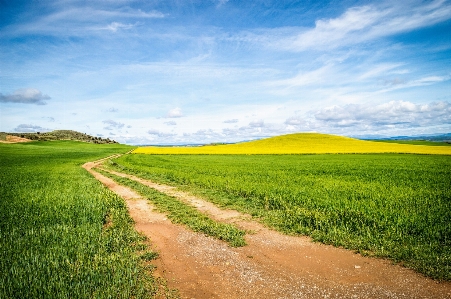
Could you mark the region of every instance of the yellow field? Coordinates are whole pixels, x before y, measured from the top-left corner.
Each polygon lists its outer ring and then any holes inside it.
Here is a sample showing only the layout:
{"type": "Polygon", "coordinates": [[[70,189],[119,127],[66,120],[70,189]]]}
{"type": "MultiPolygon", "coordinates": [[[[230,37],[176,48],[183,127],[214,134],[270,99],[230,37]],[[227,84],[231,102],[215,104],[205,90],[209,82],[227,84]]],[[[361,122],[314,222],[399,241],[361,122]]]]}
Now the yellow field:
{"type": "Polygon", "coordinates": [[[403,153],[428,154],[451,155],[451,146],[436,146],[414,145],[366,141],[345,137],[332,135],[312,133],[299,133],[295,134],[284,135],[260,140],[227,145],[188,147],[157,147],[153,146],[136,148],[132,153],[157,154],[302,154],[349,153],[403,153]]]}

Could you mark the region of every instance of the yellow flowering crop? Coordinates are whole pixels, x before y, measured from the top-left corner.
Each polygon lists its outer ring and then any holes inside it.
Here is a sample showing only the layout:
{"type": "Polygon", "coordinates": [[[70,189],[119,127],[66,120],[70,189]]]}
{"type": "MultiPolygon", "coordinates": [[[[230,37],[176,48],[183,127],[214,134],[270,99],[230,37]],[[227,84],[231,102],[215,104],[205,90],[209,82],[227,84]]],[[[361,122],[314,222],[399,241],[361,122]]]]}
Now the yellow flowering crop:
{"type": "Polygon", "coordinates": [[[136,148],[132,153],[157,154],[318,154],[335,153],[339,154],[352,153],[399,153],[428,154],[451,155],[451,146],[437,146],[415,145],[365,141],[346,137],[332,135],[313,133],[298,133],[294,134],[284,135],[260,140],[226,145],[212,145],[192,147],[181,146],[179,147],[157,147],[153,146],[136,148]]]}

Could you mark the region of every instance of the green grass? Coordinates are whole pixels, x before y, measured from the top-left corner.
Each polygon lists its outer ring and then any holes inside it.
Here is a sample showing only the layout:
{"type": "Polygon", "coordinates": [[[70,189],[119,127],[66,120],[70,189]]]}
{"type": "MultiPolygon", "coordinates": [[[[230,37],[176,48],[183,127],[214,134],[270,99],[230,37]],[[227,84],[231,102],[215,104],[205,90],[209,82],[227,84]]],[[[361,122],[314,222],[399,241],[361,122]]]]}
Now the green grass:
{"type": "Polygon", "coordinates": [[[390,258],[435,279],[451,281],[451,158],[446,156],[399,154],[309,155],[147,155],[132,154],[115,160],[117,169],[156,181],[175,185],[204,195],[217,204],[248,213],[274,228],[289,234],[306,234],[318,241],[359,251],[364,254],[390,258]]]}
{"type": "Polygon", "coordinates": [[[173,197],[164,194],[131,179],[120,177],[104,171],[97,169],[95,169],[104,175],[110,177],[120,184],[132,188],[142,195],[148,198],[157,208],[160,212],[167,213],[168,218],[173,222],[183,224],[185,225],[194,231],[200,232],[226,242],[233,247],[240,247],[246,245],[244,238],[245,231],[241,230],[230,224],[215,221],[193,207],[186,204],[173,197]]]}
{"type": "Polygon", "coordinates": [[[71,141],[57,141],[53,142],[34,142],[18,144],[0,144],[0,298],[146,298],[154,296],[158,287],[136,251],[145,248],[144,238],[135,231],[123,200],[105,188],[80,166],[85,162],[101,158],[114,153],[127,152],[131,147],[120,145],[95,145],[71,141]]]}

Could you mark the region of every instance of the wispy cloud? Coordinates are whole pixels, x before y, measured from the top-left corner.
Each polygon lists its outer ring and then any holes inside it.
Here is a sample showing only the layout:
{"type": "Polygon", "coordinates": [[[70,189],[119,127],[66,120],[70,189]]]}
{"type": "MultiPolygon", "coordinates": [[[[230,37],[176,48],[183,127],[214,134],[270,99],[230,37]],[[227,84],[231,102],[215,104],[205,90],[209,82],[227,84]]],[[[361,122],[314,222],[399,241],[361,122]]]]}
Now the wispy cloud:
{"type": "Polygon", "coordinates": [[[432,126],[440,124],[451,124],[451,103],[447,102],[434,102],[427,104],[417,104],[407,101],[392,101],[379,105],[355,104],[340,106],[333,106],[322,109],[314,113],[315,120],[319,122],[319,125],[330,127],[354,127],[360,130],[367,130],[371,129],[378,130],[397,127],[399,128],[408,127],[432,126]]]}
{"type": "Polygon", "coordinates": [[[133,24],[125,24],[118,22],[113,22],[111,23],[105,27],[101,27],[100,29],[108,30],[112,32],[116,32],[121,29],[126,30],[127,30],[132,28],[137,25],[133,24]]]}
{"type": "Polygon", "coordinates": [[[0,103],[5,103],[9,102],[10,103],[33,104],[40,105],[47,105],[46,100],[52,99],[48,95],[42,94],[42,92],[37,89],[33,88],[26,88],[17,90],[12,94],[7,94],[5,95],[0,93],[0,103]]]}
{"type": "Polygon", "coordinates": [[[322,19],[316,20],[314,28],[308,29],[291,29],[286,32],[270,30],[264,34],[267,36],[260,36],[258,32],[251,33],[247,32],[242,34],[241,40],[245,40],[255,43],[262,43],[275,50],[286,50],[296,52],[310,50],[329,50],[352,45],[416,29],[433,25],[443,21],[451,19],[451,6],[447,1],[438,0],[431,3],[425,3],[417,1],[397,2],[384,2],[375,4],[348,8],[345,12],[336,18],[322,19]]]}
{"type": "Polygon", "coordinates": [[[303,71],[293,77],[287,79],[277,80],[269,83],[270,86],[278,86],[288,88],[298,87],[319,84],[323,82],[330,82],[330,75],[333,74],[333,64],[329,64],[320,67],[314,70],[308,71],[303,71]]]}
{"type": "Polygon", "coordinates": [[[385,81],[384,83],[389,87],[381,89],[379,92],[388,92],[394,90],[405,88],[424,86],[431,85],[451,80],[451,76],[426,76],[428,77],[424,77],[416,79],[408,80],[404,80],[397,78],[393,79],[390,81],[385,81]]]}
{"type": "Polygon", "coordinates": [[[162,18],[166,15],[158,11],[149,11],[147,12],[140,9],[133,9],[129,7],[125,7],[113,9],[101,8],[95,8],[88,6],[83,6],[68,8],[62,6],[59,10],[47,16],[43,19],[46,23],[50,23],[63,20],[69,21],[72,20],[77,22],[84,21],[97,21],[114,18],[162,18]]]}
{"type": "Polygon", "coordinates": [[[151,129],[147,131],[147,134],[151,135],[155,137],[163,138],[167,138],[176,136],[177,134],[174,133],[164,132],[161,131],[156,129],[151,129]]]}
{"type": "Polygon", "coordinates": [[[229,119],[222,122],[225,123],[230,123],[228,124],[233,123],[237,123],[238,121],[238,119],[229,119]]]}
{"type": "Polygon", "coordinates": [[[109,119],[111,120],[104,120],[103,122],[106,126],[103,128],[106,130],[116,130],[121,129],[126,125],[124,124],[116,121],[109,119]]]}
{"type": "MultiPolygon", "coordinates": [[[[383,63],[376,65],[368,70],[365,71],[356,78],[359,80],[363,80],[375,77],[382,75],[387,75],[387,73],[391,73],[394,69],[396,69],[403,65],[400,63],[383,63]]],[[[399,74],[399,71],[395,73],[399,74]]]]}
{"type": "Polygon", "coordinates": [[[256,128],[261,128],[265,126],[264,120],[260,119],[260,120],[253,121],[249,123],[249,127],[256,128]]]}
{"type": "Polygon", "coordinates": [[[3,34],[21,35],[26,34],[35,34],[37,33],[59,35],[85,35],[92,31],[97,31],[101,29],[109,30],[115,32],[121,29],[130,29],[140,23],[127,23],[123,21],[150,19],[155,19],[164,18],[165,14],[155,10],[146,12],[140,9],[133,9],[129,7],[118,7],[114,9],[101,7],[96,8],[78,3],[78,6],[56,5],[53,12],[40,16],[36,16],[29,21],[16,26],[10,26],[8,32],[3,34]],[[109,21],[108,25],[104,24],[109,21]]]}
{"type": "Polygon", "coordinates": [[[112,0],[104,1],[56,0],[4,4],[11,13],[0,21],[0,80],[4,89],[0,97],[3,130],[12,130],[20,124],[52,124],[108,136],[113,131],[122,141],[182,142],[235,141],[300,131],[318,131],[346,134],[368,130],[393,130],[400,128],[435,131],[433,126],[441,124],[445,131],[451,128],[446,117],[432,111],[433,104],[451,100],[448,90],[451,75],[449,68],[451,46],[448,35],[451,17],[451,1],[417,0],[397,1],[350,1],[326,3],[316,0],[307,6],[301,1],[287,4],[277,0],[250,2],[218,0],[200,2],[195,5],[190,1],[173,1],[169,4],[158,1],[112,0]],[[414,110],[423,105],[433,119],[426,121],[427,114],[414,110]],[[34,110],[23,104],[47,105],[34,110]],[[409,112],[404,111],[410,104],[417,108],[409,112]],[[383,117],[392,111],[392,120],[383,117]],[[55,123],[45,116],[55,116],[55,123]],[[28,86],[40,88],[19,89],[28,86]]]}
{"type": "Polygon", "coordinates": [[[14,128],[14,130],[15,132],[24,133],[45,132],[51,131],[50,129],[42,127],[37,125],[27,124],[21,124],[14,128]]]}

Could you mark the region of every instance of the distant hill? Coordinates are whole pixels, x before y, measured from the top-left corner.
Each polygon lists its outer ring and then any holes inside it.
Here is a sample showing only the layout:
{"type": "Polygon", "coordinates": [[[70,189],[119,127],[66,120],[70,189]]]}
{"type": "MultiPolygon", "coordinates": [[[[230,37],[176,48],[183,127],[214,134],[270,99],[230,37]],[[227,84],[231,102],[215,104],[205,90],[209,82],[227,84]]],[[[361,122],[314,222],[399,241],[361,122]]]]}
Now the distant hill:
{"type": "Polygon", "coordinates": [[[401,136],[386,138],[389,140],[415,140],[424,141],[443,142],[451,142],[451,133],[447,133],[447,134],[433,135],[429,135],[409,136],[401,136]]]}
{"type": "Polygon", "coordinates": [[[433,146],[402,144],[383,142],[365,141],[352,138],[333,135],[313,133],[298,133],[294,134],[283,135],[259,140],[225,145],[210,145],[194,147],[141,147],[133,151],[133,153],[160,154],[303,154],[350,153],[406,153],[429,154],[440,154],[451,155],[451,147],[447,146],[433,146]]]}
{"type": "Polygon", "coordinates": [[[108,138],[105,139],[100,137],[96,137],[83,133],[71,130],[53,130],[55,131],[42,133],[38,132],[34,133],[0,133],[0,138],[6,141],[6,136],[13,136],[27,139],[32,140],[42,141],[59,140],[73,140],[86,142],[93,143],[104,144],[113,143],[117,143],[116,141],[108,138]]]}
{"type": "Polygon", "coordinates": [[[444,142],[451,143],[451,133],[448,133],[444,134],[434,134],[424,135],[402,136],[394,136],[390,137],[373,135],[357,136],[355,136],[356,138],[364,140],[393,140],[414,141],[423,141],[440,142],[444,142]]]}

